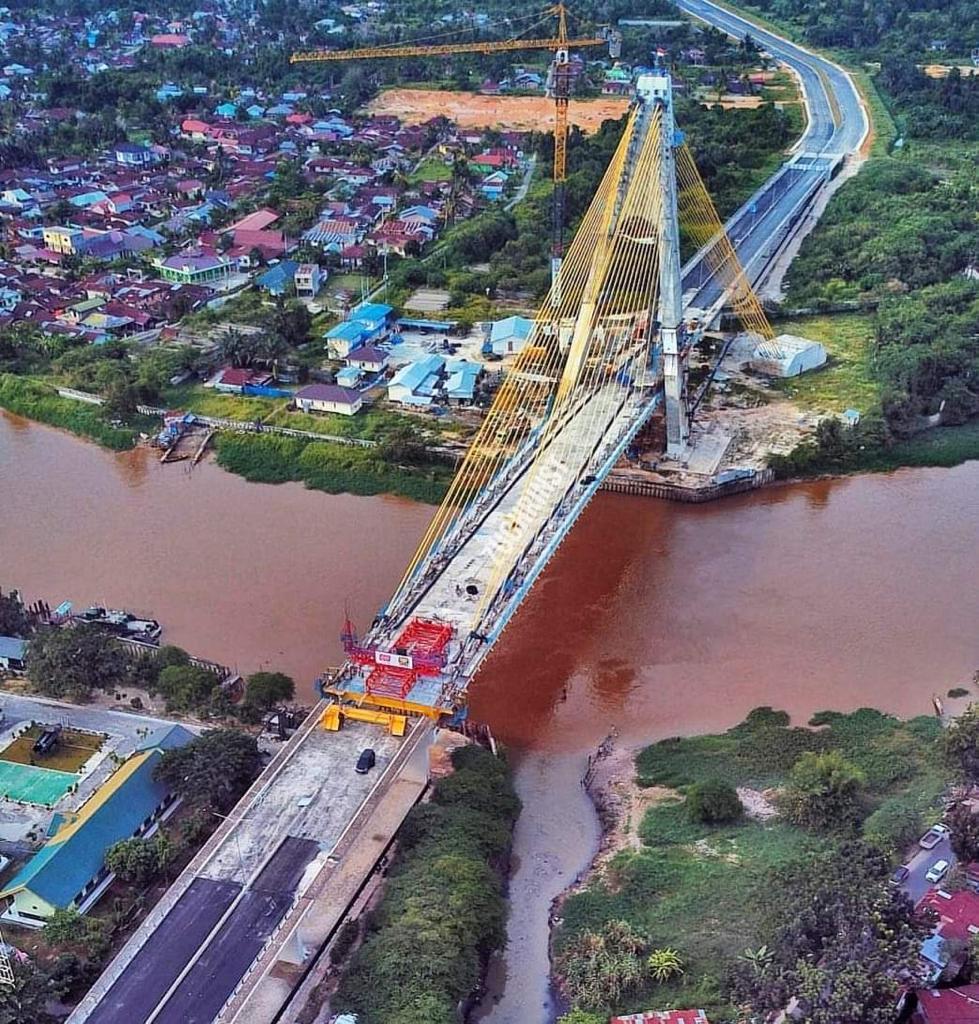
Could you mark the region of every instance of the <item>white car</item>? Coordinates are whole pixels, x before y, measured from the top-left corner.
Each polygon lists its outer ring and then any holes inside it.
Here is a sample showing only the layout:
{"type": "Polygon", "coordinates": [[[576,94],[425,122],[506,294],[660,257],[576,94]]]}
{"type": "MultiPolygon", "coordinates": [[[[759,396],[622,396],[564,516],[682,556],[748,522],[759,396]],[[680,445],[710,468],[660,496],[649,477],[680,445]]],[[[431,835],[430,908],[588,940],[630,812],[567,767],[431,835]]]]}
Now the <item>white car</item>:
{"type": "Polygon", "coordinates": [[[949,862],[945,860],[937,860],[925,874],[925,878],[928,882],[935,883],[941,880],[949,869],[949,862]]]}
{"type": "Polygon", "coordinates": [[[936,824],[930,828],[919,840],[919,846],[924,849],[932,849],[945,839],[950,834],[950,829],[943,824],[936,824]]]}

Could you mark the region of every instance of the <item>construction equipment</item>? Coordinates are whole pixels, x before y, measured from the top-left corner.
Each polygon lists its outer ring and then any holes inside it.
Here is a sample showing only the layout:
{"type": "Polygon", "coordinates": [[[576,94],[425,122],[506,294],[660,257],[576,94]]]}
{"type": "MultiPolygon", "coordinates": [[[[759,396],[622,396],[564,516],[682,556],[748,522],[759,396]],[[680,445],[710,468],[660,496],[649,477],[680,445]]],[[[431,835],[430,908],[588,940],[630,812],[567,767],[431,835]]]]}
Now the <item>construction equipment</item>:
{"type": "Polygon", "coordinates": [[[485,54],[524,50],[550,50],[554,54],[547,80],[547,93],[555,102],[553,179],[554,184],[553,207],[552,283],[556,283],[563,255],[564,191],[567,171],[568,106],[572,81],[571,48],[608,45],[610,58],[617,59],[621,49],[621,33],[605,26],[597,36],[571,37],[568,27],[569,10],[562,2],[547,8],[527,31],[534,29],[543,19],[551,17],[557,20],[556,36],[549,38],[518,37],[505,40],[487,40],[439,44],[423,43],[369,47],[341,50],[318,50],[294,53],[290,58],[290,63],[341,61],[363,59],[447,56],[466,53],[485,54]]]}

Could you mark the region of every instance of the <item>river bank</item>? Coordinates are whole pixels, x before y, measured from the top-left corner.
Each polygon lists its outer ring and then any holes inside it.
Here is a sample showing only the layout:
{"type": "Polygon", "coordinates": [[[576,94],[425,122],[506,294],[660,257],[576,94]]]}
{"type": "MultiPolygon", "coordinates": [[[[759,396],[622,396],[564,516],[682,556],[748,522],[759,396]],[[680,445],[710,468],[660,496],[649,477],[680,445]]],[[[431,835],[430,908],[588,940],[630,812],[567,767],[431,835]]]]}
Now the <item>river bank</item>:
{"type": "MultiPolygon", "coordinates": [[[[398,452],[385,446],[365,448],[303,438],[279,436],[271,433],[220,431],[217,437],[215,462],[225,470],[257,483],[299,482],[310,489],[332,494],[345,493],[362,496],[390,494],[433,505],[441,502],[452,476],[453,467],[437,458],[425,459],[423,446],[412,456],[418,464],[410,465],[396,459],[398,452]]],[[[52,387],[9,374],[0,374],[0,410],[63,430],[117,452],[144,447],[141,436],[158,431],[161,422],[156,417],[138,416],[125,425],[107,421],[100,407],[58,396],[52,387]]]]}

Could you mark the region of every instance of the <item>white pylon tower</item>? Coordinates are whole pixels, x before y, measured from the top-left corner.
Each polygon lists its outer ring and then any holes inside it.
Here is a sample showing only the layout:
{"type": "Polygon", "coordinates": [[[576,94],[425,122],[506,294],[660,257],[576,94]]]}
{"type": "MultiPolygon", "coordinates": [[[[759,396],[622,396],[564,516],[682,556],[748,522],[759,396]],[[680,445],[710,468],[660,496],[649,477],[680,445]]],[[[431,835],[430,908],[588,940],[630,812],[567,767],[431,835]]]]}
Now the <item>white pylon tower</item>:
{"type": "Polygon", "coordinates": [[[660,231],[658,322],[660,342],[662,346],[667,437],[667,454],[674,456],[684,451],[689,435],[689,420],[687,398],[687,359],[682,310],[682,287],[677,198],[675,150],[683,140],[675,125],[671,77],[666,69],[658,69],[655,74],[641,76],[637,83],[637,92],[645,101],[657,104],[662,108],[662,143],[660,177],[663,196],[660,231]]]}

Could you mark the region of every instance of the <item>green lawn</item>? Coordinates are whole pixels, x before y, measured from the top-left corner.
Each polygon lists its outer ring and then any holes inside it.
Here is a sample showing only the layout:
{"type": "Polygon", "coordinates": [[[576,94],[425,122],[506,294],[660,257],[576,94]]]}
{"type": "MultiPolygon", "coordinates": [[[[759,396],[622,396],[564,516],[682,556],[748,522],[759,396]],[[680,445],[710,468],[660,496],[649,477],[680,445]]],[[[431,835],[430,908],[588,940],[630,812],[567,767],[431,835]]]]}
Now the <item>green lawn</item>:
{"type": "Polygon", "coordinates": [[[423,159],[416,171],[409,176],[409,183],[448,181],[452,179],[452,169],[444,163],[442,159],[434,156],[430,156],[423,159]]]}
{"type": "Polygon", "coordinates": [[[280,406],[285,404],[286,400],[251,397],[222,393],[199,384],[181,386],[167,389],[165,395],[168,405],[173,408],[186,410],[207,416],[245,421],[253,421],[270,415],[280,406]]]}
{"type": "Polygon", "coordinates": [[[874,336],[873,318],[870,314],[848,313],[798,318],[777,322],[777,332],[799,335],[821,343],[826,347],[829,359],[824,367],[795,378],[775,382],[775,387],[806,409],[828,414],[838,413],[852,407],[865,414],[879,405],[879,385],[874,377],[870,361],[874,336]]]}

